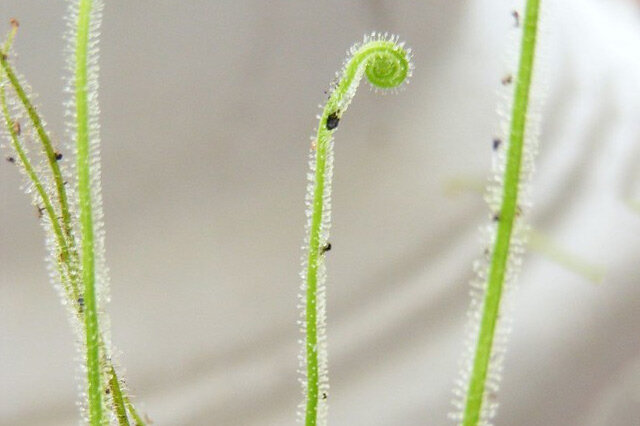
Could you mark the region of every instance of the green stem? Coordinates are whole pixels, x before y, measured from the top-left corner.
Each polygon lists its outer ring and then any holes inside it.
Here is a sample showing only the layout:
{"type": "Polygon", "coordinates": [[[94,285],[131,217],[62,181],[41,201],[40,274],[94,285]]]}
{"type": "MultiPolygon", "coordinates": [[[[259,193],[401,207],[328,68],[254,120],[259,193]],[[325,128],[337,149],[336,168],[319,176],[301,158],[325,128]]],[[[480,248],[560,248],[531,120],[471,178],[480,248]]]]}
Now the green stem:
{"type": "Polygon", "coordinates": [[[119,382],[114,369],[111,365],[109,372],[109,386],[111,391],[112,397],[114,403],[116,414],[117,419],[120,426],[129,426],[129,423],[127,415],[119,382]]]}
{"type": "MultiPolygon", "coordinates": [[[[53,145],[42,123],[41,119],[8,61],[6,54],[0,55],[0,65],[25,109],[40,139],[53,175],[56,192],[62,216],[62,226],[66,241],[65,243],[60,243],[61,250],[60,259],[63,263],[69,264],[69,284],[72,288],[74,303],[77,303],[80,292],[77,274],[72,274],[71,271],[74,265],[78,263],[78,254],[76,249],[75,240],[72,233],[71,217],[69,205],[64,182],[53,145]]],[[[58,223],[59,219],[55,216],[55,222],[52,218],[52,222],[58,223]]],[[[4,52],[8,51],[5,47],[4,52]]]]}
{"type": "Polygon", "coordinates": [[[365,73],[370,82],[378,88],[385,89],[397,87],[411,74],[410,54],[395,39],[387,40],[379,36],[365,41],[359,48],[353,50],[353,55],[345,67],[342,77],[325,106],[320,120],[316,136],[315,171],[311,219],[307,260],[306,281],[306,340],[305,344],[307,375],[305,421],[306,426],[315,426],[318,420],[318,407],[320,380],[318,353],[318,270],[324,250],[319,249],[328,242],[321,240],[325,207],[330,195],[326,190],[327,158],[332,136],[342,115],[348,106],[362,77],[365,73]]]}
{"type": "Polygon", "coordinates": [[[90,168],[89,114],[88,95],[88,50],[92,4],[92,0],[80,0],[77,21],[77,29],[75,55],[75,89],[78,192],[80,215],[80,226],[82,238],[82,267],[84,287],[87,374],[88,388],[89,418],[92,426],[101,426],[104,422],[101,389],[99,330],[95,282],[94,236],[90,168]]]}
{"type": "MultiPolygon", "coordinates": [[[[61,259],[64,263],[77,263],[78,257],[72,232],[71,217],[65,185],[53,145],[49,137],[35,108],[31,102],[15,73],[9,63],[5,53],[0,56],[0,65],[25,109],[42,143],[53,176],[61,212],[62,216],[62,225],[66,239],[66,243],[60,245],[62,251],[60,255],[61,259]]],[[[69,282],[72,288],[74,299],[76,302],[79,294],[78,276],[71,274],[69,282]]],[[[56,220],[51,222],[59,222],[56,216],[56,220]]],[[[4,52],[8,51],[5,47],[4,52]]]]}
{"type": "MultiPolygon", "coordinates": [[[[27,175],[33,184],[39,197],[41,198],[44,208],[48,216],[61,253],[67,253],[68,249],[66,240],[50,199],[43,185],[18,138],[18,135],[14,128],[14,121],[11,119],[6,100],[6,93],[4,87],[0,87],[0,102],[5,125],[8,130],[12,144],[27,175]]],[[[69,285],[68,281],[64,279],[65,275],[61,268],[62,262],[58,261],[59,271],[62,277],[62,283],[68,298],[76,300],[78,296],[77,289],[69,285]]]]}
{"type": "MultiPolygon", "coordinates": [[[[12,27],[0,53],[0,62],[2,62],[2,69],[0,73],[0,102],[5,125],[9,134],[12,146],[18,155],[21,164],[41,199],[50,221],[59,249],[58,259],[55,260],[61,279],[61,283],[68,298],[78,311],[78,295],[77,275],[72,272],[73,265],[68,261],[70,252],[76,250],[70,250],[68,244],[73,244],[73,239],[71,233],[66,239],[52,203],[43,185],[25,151],[15,127],[16,122],[11,118],[6,99],[6,93],[4,85],[5,77],[9,78],[17,93],[22,93],[22,98],[27,100],[28,105],[31,105],[25,92],[19,83],[13,71],[7,62],[7,56],[16,34],[18,26],[17,21],[12,20],[12,27]]],[[[42,123],[32,106],[31,111],[38,123],[42,123]]],[[[60,192],[64,195],[64,201],[66,204],[66,193],[63,185],[60,192]]],[[[46,133],[40,124],[40,129],[46,137],[46,133]]]]}
{"type": "Polygon", "coordinates": [[[102,357],[103,368],[108,377],[108,384],[112,397],[113,406],[115,411],[116,417],[120,426],[128,426],[129,424],[127,413],[134,419],[136,426],[146,426],[135,409],[128,396],[122,389],[117,374],[113,365],[106,352],[106,346],[101,335],[100,337],[100,349],[102,357]]]}
{"type": "MultiPolygon", "coordinates": [[[[50,223],[58,245],[61,257],[68,252],[67,241],[64,236],[63,232],[50,199],[42,183],[28,157],[19,139],[14,126],[15,121],[11,119],[6,100],[6,93],[4,87],[0,87],[0,101],[3,117],[11,139],[11,143],[19,158],[21,164],[34,187],[44,206],[44,210],[49,218],[50,223]]],[[[61,277],[61,282],[68,299],[77,300],[78,296],[76,287],[72,286],[68,278],[71,274],[69,268],[63,269],[62,265],[68,266],[64,262],[56,261],[58,271],[61,277]]]]}
{"type": "Polygon", "coordinates": [[[134,406],[131,402],[127,394],[123,394],[123,398],[128,411],[131,416],[134,420],[135,424],[135,426],[145,426],[146,424],[137,412],[134,406]]]}
{"type": "Polygon", "coordinates": [[[490,266],[489,278],[483,306],[483,310],[472,373],[467,394],[463,422],[463,426],[474,426],[479,423],[492,347],[499,310],[513,228],[516,215],[527,110],[532,77],[540,0],[527,0],[519,66],[511,123],[509,148],[508,148],[506,169],[504,175],[504,190],[496,238],[490,266]]]}
{"type": "Polygon", "coordinates": [[[8,62],[7,55],[0,55],[0,63],[19,99],[23,105],[41,141],[49,164],[52,172],[57,193],[59,199],[65,234],[69,236],[72,232],[71,217],[69,206],[65,189],[65,185],[53,145],[34,106],[29,99],[19,80],[8,62]]]}
{"type": "MultiPolygon", "coordinates": [[[[66,190],[57,161],[51,161],[55,156],[51,140],[43,126],[42,121],[7,59],[8,52],[17,31],[18,26],[17,21],[12,21],[12,27],[0,53],[0,63],[2,72],[0,74],[0,102],[5,123],[13,146],[27,175],[33,184],[41,199],[50,221],[60,252],[56,261],[62,284],[69,302],[73,306],[79,321],[84,322],[84,309],[80,302],[79,285],[78,281],[80,277],[78,257],[74,235],[71,231],[71,217],[66,190]],[[63,224],[61,224],[50,198],[27,155],[20,141],[8,109],[5,89],[2,84],[7,77],[28,114],[45,150],[53,175],[61,178],[55,179],[58,199],[63,215],[63,224]],[[65,229],[63,234],[63,225],[65,229]]],[[[136,426],[143,426],[144,423],[126,394],[122,392],[116,372],[111,362],[106,355],[106,348],[100,335],[100,347],[104,357],[104,364],[109,378],[109,384],[117,417],[121,425],[127,424],[126,411],[136,420],[136,426]]]]}
{"type": "MultiPolygon", "coordinates": [[[[74,307],[79,316],[79,320],[84,322],[83,309],[79,304],[80,290],[78,281],[80,277],[79,269],[78,254],[76,249],[75,238],[72,233],[67,232],[65,237],[58,217],[51,201],[27,156],[17,136],[10,125],[13,121],[5,114],[5,121],[9,130],[13,145],[27,173],[43,202],[44,207],[52,224],[55,236],[61,249],[59,263],[65,264],[66,274],[60,269],[59,273],[69,301],[74,307]]],[[[2,62],[2,66],[19,98],[28,112],[32,123],[36,129],[45,150],[51,146],[50,139],[42,125],[42,121],[8,62],[2,62]]],[[[66,192],[66,185],[57,192],[62,211],[70,212],[66,192]]],[[[131,403],[125,404],[132,416],[139,417],[131,403]]],[[[117,410],[122,411],[125,407],[121,402],[114,400],[117,410]]],[[[115,374],[111,363],[107,361],[108,368],[115,374]]],[[[2,99],[4,109],[7,100],[2,99]]],[[[55,177],[57,169],[52,168],[55,177]]],[[[3,88],[2,97],[6,96],[3,88]]],[[[57,167],[57,163],[49,164],[57,167]]],[[[7,52],[6,45],[3,51],[7,52]]],[[[125,401],[129,399],[125,396],[125,401]]],[[[70,225],[67,229],[71,230],[70,225]]]]}

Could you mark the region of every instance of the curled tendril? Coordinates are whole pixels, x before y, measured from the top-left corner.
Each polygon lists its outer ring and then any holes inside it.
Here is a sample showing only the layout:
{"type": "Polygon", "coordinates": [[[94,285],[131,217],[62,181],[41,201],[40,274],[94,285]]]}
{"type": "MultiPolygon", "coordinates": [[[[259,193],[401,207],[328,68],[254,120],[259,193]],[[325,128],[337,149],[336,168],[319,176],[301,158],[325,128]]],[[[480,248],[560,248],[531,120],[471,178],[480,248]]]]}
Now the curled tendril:
{"type": "Polygon", "coordinates": [[[303,404],[305,426],[313,426],[326,424],[328,389],[326,337],[325,325],[326,305],[324,286],[325,275],[323,258],[331,245],[328,241],[330,224],[331,186],[333,163],[332,135],[355,93],[364,74],[375,89],[393,91],[406,82],[412,73],[411,51],[398,42],[398,38],[373,33],[351,48],[339,81],[335,84],[323,111],[312,148],[310,182],[307,195],[308,214],[306,252],[303,258],[303,297],[306,301],[301,323],[306,337],[302,352],[302,371],[306,380],[303,381],[306,400],[303,404]]]}
{"type": "Polygon", "coordinates": [[[353,97],[363,75],[366,75],[368,82],[376,89],[383,90],[396,89],[407,83],[413,69],[411,50],[404,47],[404,43],[400,43],[398,37],[388,37],[386,34],[382,35],[373,33],[364,38],[363,42],[355,45],[349,51],[351,56],[346,63],[340,81],[331,96],[327,104],[327,108],[335,107],[344,112],[353,97]]]}
{"type": "Polygon", "coordinates": [[[365,71],[368,81],[373,85],[379,88],[387,89],[396,87],[402,84],[406,79],[410,69],[410,62],[408,62],[404,51],[392,49],[393,50],[385,49],[380,53],[374,54],[374,57],[367,62],[367,66],[365,71]]]}

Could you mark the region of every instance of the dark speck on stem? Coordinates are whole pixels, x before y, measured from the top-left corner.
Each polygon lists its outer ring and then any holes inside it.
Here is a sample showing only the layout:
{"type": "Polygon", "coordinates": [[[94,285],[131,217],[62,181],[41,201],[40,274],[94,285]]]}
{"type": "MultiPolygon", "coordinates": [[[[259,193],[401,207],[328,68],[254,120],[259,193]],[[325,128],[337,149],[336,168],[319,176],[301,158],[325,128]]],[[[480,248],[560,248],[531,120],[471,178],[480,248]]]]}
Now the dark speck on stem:
{"type": "Polygon", "coordinates": [[[332,112],[327,118],[326,122],[326,126],[327,130],[332,130],[338,127],[339,122],[340,118],[338,116],[337,112],[332,112]]]}
{"type": "Polygon", "coordinates": [[[321,248],[321,252],[320,254],[322,255],[331,250],[332,246],[330,242],[328,242],[321,248]]]}

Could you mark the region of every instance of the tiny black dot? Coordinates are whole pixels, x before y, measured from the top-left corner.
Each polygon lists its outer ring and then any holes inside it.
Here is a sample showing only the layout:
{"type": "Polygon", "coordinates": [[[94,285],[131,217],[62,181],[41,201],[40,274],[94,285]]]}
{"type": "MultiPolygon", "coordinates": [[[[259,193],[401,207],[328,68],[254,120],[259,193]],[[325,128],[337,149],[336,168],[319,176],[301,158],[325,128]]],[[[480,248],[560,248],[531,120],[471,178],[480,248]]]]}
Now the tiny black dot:
{"type": "Polygon", "coordinates": [[[60,152],[57,151],[54,153],[56,161],[58,161],[62,159],[63,158],[63,154],[60,152]]]}
{"type": "Polygon", "coordinates": [[[492,147],[493,145],[493,150],[497,150],[500,146],[502,142],[501,139],[497,138],[495,138],[494,137],[492,147]]]}
{"type": "Polygon", "coordinates": [[[327,118],[326,123],[326,127],[328,130],[332,130],[338,127],[339,122],[340,118],[338,116],[337,112],[332,112],[327,118]]]}
{"type": "Polygon", "coordinates": [[[332,246],[330,242],[327,242],[321,249],[321,254],[323,254],[331,250],[332,246]]]}

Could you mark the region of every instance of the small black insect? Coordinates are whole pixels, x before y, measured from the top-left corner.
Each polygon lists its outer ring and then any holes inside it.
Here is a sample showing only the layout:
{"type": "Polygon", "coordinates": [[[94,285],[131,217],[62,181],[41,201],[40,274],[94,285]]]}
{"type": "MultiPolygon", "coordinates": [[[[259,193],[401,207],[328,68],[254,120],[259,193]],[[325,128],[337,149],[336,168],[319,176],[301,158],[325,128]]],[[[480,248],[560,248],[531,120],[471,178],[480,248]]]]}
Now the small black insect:
{"type": "Polygon", "coordinates": [[[110,388],[108,387],[106,387],[105,392],[105,394],[108,394],[106,395],[110,394],[110,388]]]}
{"type": "Polygon", "coordinates": [[[44,207],[36,206],[37,210],[37,215],[38,219],[42,219],[45,209],[44,207]]]}
{"type": "Polygon", "coordinates": [[[327,118],[326,122],[326,126],[327,130],[332,130],[338,127],[339,121],[340,119],[338,115],[338,112],[332,112],[327,118]]]}
{"type": "Polygon", "coordinates": [[[15,164],[15,158],[11,156],[7,156],[9,157],[6,157],[6,161],[8,161],[10,163],[15,164]]]}
{"type": "Polygon", "coordinates": [[[512,15],[513,17],[515,22],[514,25],[515,27],[519,27],[520,25],[520,16],[518,11],[514,10],[512,11],[512,15]]]}
{"type": "Polygon", "coordinates": [[[506,86],[512,83],[513,79],[512,75],[510,74],[506,74],[501,80],[502,85],[506,86]]]}
{"type": "Polygon", "coordinates": [[[327,252],[331,250],[332,246],[330,242],[328,242],[321,248],[321,252],[320,254],[322,255],[327,252]]]}
{"type": "Polygon", "coordinates": [[[492,142],[493,149],[494,151],[498,150],[498,149],[501,145],[502,144],[502,140],[499,138],[494,138],[492,142]]]}
{"type": "Polygon", "coordinates": [[[82,296],[77,299],[77,300],[79,307],[79,311],[81,314],[84,310],[84,298],[82,296]]]}
{"type": "Polygon", "coordinates": [[[500,219],[500,213],[498,212],[493,215],[492,219],[494,222],[498,222],[500,219]]]}
{"type": "Polygon", "coordinates": [[[322,395],[322,399],[325,400],[329,397],[328,396],[326,392],[323,392],[322,395]]]}
{"type": "Polygon", "coordinates": [[[56,161],[58,161],[62,159],[63,158],[63,154],[61,152],[57,151],[54,154],[56,161]]]}

